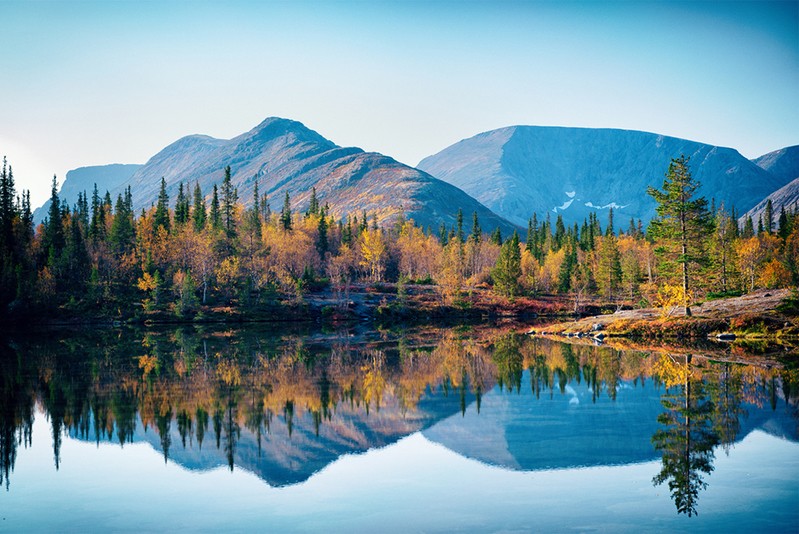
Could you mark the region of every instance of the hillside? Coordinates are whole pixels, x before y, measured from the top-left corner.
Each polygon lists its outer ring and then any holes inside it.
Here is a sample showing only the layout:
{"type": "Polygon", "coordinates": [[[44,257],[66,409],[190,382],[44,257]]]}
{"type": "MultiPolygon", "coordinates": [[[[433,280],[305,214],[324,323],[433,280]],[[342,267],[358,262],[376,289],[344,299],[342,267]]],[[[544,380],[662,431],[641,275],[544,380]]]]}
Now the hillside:
{"type": "Polygon", "coordinates": [[[608,208],[613,207],[619,225],[625,228],[630,217],[646,222],[655,216],[655,203],[645,192],[648,186],[661,187],[670,159],[683,155],[690,156],[693,175],[701,184],[700,194],[735,207],[741,213],[751,208],[767,195],[789,181],[775,176],[744,157],[735,150],[646,132],[609,129],[515,126],[482,133],[459,142],[419,162],[419,168],[464,190],[498,214],[519,225],[524,225],[533,213],[543,216],[561,214],[567,224],[582,221],[592,211],[598,211],[600,220],[604,225],[608,208]]]}
{"type": "Polygon", "coordinates": [[[799,177],[799,145],[795,145],[768,153],[753,160],[755,164],[780,179],[787,182],[799,177]]]}
{"type": "Polygon", "coordinates": [[[752,217],[753,222],[757,227],[757,222],[764,214],[768,200],[772,201],[773,224],[775,229],[778,227],[779,214],[784,207],[787,213],[799,208],[799,177],[769,195],[754,207],[739,218],[739,223],[743,225],[748,217],[752,217]]]}
{"type": "MultiPolygon", "coordinates": [[[[59,192],[59,198],[71,207],[77,201],[79,193],[86,193],[90,200],[96,182],[100,195],[104,195],[105,191],[110,191],[114,200],[117,194],[122,192],[123,188],[122,184],[126,183],[141,166],[137,164],[110,164],[110,165],[82,167],[68,172],[59,192]]],[[[41,223],[47,216],[50,205],[49,198],[43,205],[35,210],[33,214],[35,224],[41,223]]]]}
{"type": "Polygon", "coordinates": [[[792,211],[799,207],[799,144],[771,152],[753,160],[754,163],[779,179],[789,182],[760,201],[750,210],[742,215],[739,220],[741,224],[745,223],[747,217],[751,217],[756,225],[759,218],[763,216],[768,200],[772,200],[772,208],[774,216],[773,222],[776,227],[781,209],[792,211]]]}
{"type": "Polygon", "coordinates": [[[269,118],[250,131],[227,141],[196,135],[185,137],[168,146],[154,156],[132,176],[125,185],[131,185],[135,208],[149,207],[156,200],[161,177],[166,179],[170,198],[174,200],[180,182],[187,184],[199,183],[208,199],[214,183],[221,184],[226,164],[231,166],[233,184],[238,190],[239,200],[248,206],[252,201],[254,186],[257,180],[261,194],[267,193],[272,210],[280,210],[286,191],[291,196],[293,210],[304,210],[308,207],[312,186],[322,204],[329,203],[332,215],[342,217],[349,213],[359,214],[365,210],[383,222],[392,221],[402,214],[423,226],[438,227],[442,222],[452,226],[459,207],[469,220],[472,212],[477,211],[483,229],[489,231],[498,226],[506,233],[513,231],[512,225],[496,215],[462,191],[425,173],[399,163],[390,157],[353,148],[340,147],[298,122],[279,118],[269,118]]]}

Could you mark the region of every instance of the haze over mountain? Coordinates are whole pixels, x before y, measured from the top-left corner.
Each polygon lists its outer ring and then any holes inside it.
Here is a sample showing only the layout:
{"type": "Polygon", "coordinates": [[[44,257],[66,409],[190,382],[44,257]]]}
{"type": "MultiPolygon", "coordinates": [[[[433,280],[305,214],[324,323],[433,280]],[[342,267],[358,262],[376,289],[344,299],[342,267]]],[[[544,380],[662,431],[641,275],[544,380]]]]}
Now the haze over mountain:
{"type": "MultiPolygon", "coordinates": [[[[113,199],[123,189],[122,184],[126,183],[142,165],[136,164],[112,164],[108,165],[82,167],[68,172],[59,192],[59,198],[66,201],[70,207],[77,201],[79,193],[85,192],[90,200],[95,182],[98,186],[100,195],[104,195],[106,190],[114,194],[113,199]]],[[[41,222],[47,217],[50,204],[50,198],[43,205],[35,210],[33,214],[35,225],[41,222]]]]}
{"type": "Polygon", "coordinates": [[[566,223],[582,222],[590,211],[599,211],[600,220],[604,225],[608,208],[613,206],[618,226],[626,227],[629,218],[641,219],[645,223],[655,216],[655,201],[645,193],[648,186],[661,188],[670,160],[684,154],[689,157],[693,176],[702,184],[698,194],[736,208],[741,213],[751,208],[767,195],[788,182],[751,162],[735,150],[651,133],[626,130],[525,126],[514,126],[482,133],[459,142],[421,161],[419,168],[464,190],[498,214],[519,225],[525,225],[534,212],[541,216],[561,214],[566,223]]]}
{"type": "Polygon", "coordinates": [[[268,118],[252,130],[227,141],[202,135],[186,136],[166,147],[133,173],[128,180],[111,187],[101,183],[102,188],[110,188],[114,197],[130,185],[135,209],[147,208],[155,202],[159,191],[161,177],[165,178],[170,199],[173,206],[180,182],[192,189],[197,181],[209,200],[214,183],[221,184],[225,166],[231,167],[233,185],[238,189],[239,201],[246,205],[251,205],[256,180],[261,194],[267,193],[273,212],[281,209],[286,191],[290,194],[293,210],[305,210],[309,204],[312,187],[316,188],[317,195],[321,204],[329,203],[332,216],[342,217],[349,213],[359,215],[364,210],[370,215],[375,214],[379,222],[393,221],[402,214],[423,226],[430,226],[435,229],[442,223],[454,225],[458,209],[462,209],[468,221],[476,210],[483,229],[489,231],[499,226],[505,234],[511,232],[514,226],[496,215],[456,187],[378,153],[365,152],[361,149],[340,147],[298,122],[279,118],[268,118]]]}

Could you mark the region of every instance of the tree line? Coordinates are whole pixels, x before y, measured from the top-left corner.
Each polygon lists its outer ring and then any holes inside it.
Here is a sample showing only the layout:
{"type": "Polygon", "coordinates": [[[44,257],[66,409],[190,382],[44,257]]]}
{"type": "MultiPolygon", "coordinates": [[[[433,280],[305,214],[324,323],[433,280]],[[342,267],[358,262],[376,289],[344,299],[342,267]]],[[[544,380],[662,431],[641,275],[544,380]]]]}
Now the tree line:
{"type": "Polygon", "coordinates": [[[4,159],[0,183],[0,308],[11,314],[86,310],[123,317],[162,311],[189,318],[209,306],[251,308],[286,300],[301,302],[310,291],[330,286],[339,304],[346,305],[351,288],[358,284],[396,284],[399,293],[410,283],[433,284],[444,303],[467,303],[480,292],[508,297],[560,295],[571,299],[577,312],[590,300],[638,306],[675,304],[684,306],[704,296],[738,294],[758,288],[794,286],[799,282],[799,226],[796,209],[773,214],[770,203],[756,226],[750,218],[740,227],[734,210],[697,196],[687,157],[671,161],[662,188],[647,191],[658,202],[658,216],[645,227],[641,220],[618,225],[612,208],[603,224],[594,212],[581,224],[565,225],[562,217],[532,215],[526,233],[502,236],[499,229],[484,234],[475,212],[470,227],[459,210],[454,225],[427,230],[402,217],[390,224],[378,225],[376,217],[361,211],[337,220],[313,189],[308,209],[298,213],[286,192],[280,211],[272,211],[267,194],[260,194],[256,182],[253,196],[246,207],[231,181],[230,166],[209,192],[197,184],[180,183],[173,201],[162,178],[157,202],[135,214],[130,187],[114,200],[108,192],[82,192],[73,206],[60,200],[54,176],[49,211],[43,223],[34,228],[28,191],[16,194],[12,169],[4,159]]]}

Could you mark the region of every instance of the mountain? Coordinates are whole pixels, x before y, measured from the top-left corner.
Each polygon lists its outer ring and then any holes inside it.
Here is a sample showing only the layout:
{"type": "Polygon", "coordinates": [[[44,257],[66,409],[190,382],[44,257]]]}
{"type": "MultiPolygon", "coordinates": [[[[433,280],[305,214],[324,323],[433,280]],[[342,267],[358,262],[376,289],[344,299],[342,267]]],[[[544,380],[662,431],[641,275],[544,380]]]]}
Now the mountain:
{"type": "Polygon", "coordinates": [[[583,221],[590,211],[600,211],[600,221],[604,223],[608,208],[613,207],[618,226],[625,227],[630,217],[647,222],[655,216],[655,201],[645,193],[648,186],[661,188],[670,160],[684,154],[690,157],[692,174],[701,184],[699,194],[729,207],[734,205],[740,213],[750,209],[767,195],[788,182],[751,162],[735,150],[646,132],[609,129],[521,126],[514,126],[482,133],[457,143],[421,161],[417,167],[462,189],[499,215],[518,225],[525,225],[534,212],[539,216],[561,214],[567,224],[583,221]]]}
{"type": "Polygon", "coordinates": [[[279,118],[268,118],[252,130],[229,140],[224,140],[198,135],[187,136],[166,147],[135,172],[123,186],[131,185],[135,209],[149,207],[157,198],[161,177],[165,177],[170,197],[174,203],[180,181],[192,188],[197,181],[208,199],[214,183],[221,184],[225,166],[230,165],[233,185],[238,189],[238,198],[246,205],[251,204],[256,180],[261,194],[267,193],[273,211],[281,209],[286,191],[291,196],[292,209],[302,211],[309,205],[311,190],[314,186],[321,204],[329,203],[332,215],[338,218],[350,213],[359,214],[365,210],[383,222],[394,220],[402,214],[421,225],[436,228],[442,223],[454,225],[458,208],[462,209],[467,219],[475,210],[485,231],[500,227],[506,235],[514,229],[512,225],[457,188],[418,170],[402,164],[389,157],[355,148],[340,147],[298,122],[279,118]]]}
{"type": "MultiPolygon", "coordinates": [[[[110,164],[110,165],[82,167],[68,172],[59,192],[59,198],[71,207],[77,202],[79,193],[85,192],[91,200],[94,184],[98,184],[98,190],[102,196],[107,191],[111,192],[114,201],[117,194],[123,192],[122,184],[126,183],[141,166],[136,164],[110,164]]],[[[35,224],[39,224],[47,217],[50,206],[50,198],[43,205],[35,210],[33,214],[35,224]]]]}
{"type": "MultiPolygon", "coordinates": [[[[203,442],[198,443],[191,431],[182,435],[180,426],[175,419],[170,420],[165,435],[159,435],[157,429],[146,428],[139,418],[129,441],[135,443],[148,443],[167,458],[191,471],[203,471],[225,466],[243,469],[254,474],[273,487],[282,487],[303,482],[343,456],[357,454],[392,444],[409,435],[423,430],[460,412],[462,402],[472,403],[474,396],[469,394],[462,400],[459,395],[446,395],[442,393],[426,395],[411,409],[400,399],[386,392],[382,397],[379,410],[367,411],[363,405],[339,404],[329,418],[315,419],[310,411],[296,412],[289,427],[284,416],[275,416],[260,433],[226,416],[219,428],[219,436],[215,435],[216,428],[208,428],[203,442]]],[[[70,435],[77,439],[89,440],[88,434],[82,438],[76,429],[70,435]]],[[[110,437],[103,441],[112,441],[110,437]]]]}
{"type": "MultiPolygon", "coordinates": [[[[657,418],[664,411],[662,387],[652,381],[620,381],[614,397],[604,394],[596,395],[590,384],[570,382],[561,392],[556,390],[537,396],[531,386],[530,372],[524,370],[518,392],[510,394],[497,385],[483,396],[480,412],[472,405],[462,414],[455,414],[422,431],[426,438],[447,448],[460,455],[490,465],[521,471],[632,464],[658,459],[662,455],[653,447],[653,435],[664,427],[657,418]]],[[[799,442],[799,435],[792,407],[783,405],[777,410],[745,402],[741,402],[741,413],[734,441],[738,442],[757,429],[784,440],[799,442]]]]}
{"type": "Polygon", "coordinates": [[[799,208],[799,177],[769,195],[754,207],[739,218],[739,223],[744,224],[747,218],[751,216],[756,228],[758,219],[763,216],[768,200],[772,201],[773,224],[775,229],[778,227],[778,223],[780,212],[784,208],[786,212],[792,212],[799,208]]]}
{"type": "Polygon", "coordinates": [[[763,216],[768,200],[772,200],[772,209],[774,216],[774,226],[778,224],[779,213],[783,207],[787,211],[792,211],[799,207],[799,144],[771,152],[753,160],[754,163],[774,176],[781,180],[787,181],[788,183],[770,194],[759,202],[751,209],[742,215],[739,220],[741,224],[745,223],[748,216],[757,224],[757,219],[763,216]]]}
{"type": "Polygon", "coordinates": [[[796,145],[771,152],[753,160],[756,165],[767,171],[781,180],[787,182],[799,177],[799,145],[796,145]]]}

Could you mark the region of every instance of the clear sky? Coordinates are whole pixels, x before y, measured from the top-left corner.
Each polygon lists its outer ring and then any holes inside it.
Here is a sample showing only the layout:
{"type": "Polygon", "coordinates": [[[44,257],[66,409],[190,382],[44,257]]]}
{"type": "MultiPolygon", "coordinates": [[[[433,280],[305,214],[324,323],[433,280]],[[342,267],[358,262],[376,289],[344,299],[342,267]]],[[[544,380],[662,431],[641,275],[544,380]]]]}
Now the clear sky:
{"type": "Polygon", "coordinates": [[[340,145],[379,151],[411,165],[459,140],[490,129],[517,124],[626,128],[654,132],[735,148],[749,158],[799,142],[799,2],[506,2],[492,1],[308,2],[0,1],[0,155],[8,155],[19,188],[31,189],[34,206],[46,199],[53,173],[62,181],[68,169],[108,163],[142,163],[177,138],[197,132],[227,139],[248,130],[270,115],[298,120],[340,145]]]}

